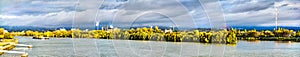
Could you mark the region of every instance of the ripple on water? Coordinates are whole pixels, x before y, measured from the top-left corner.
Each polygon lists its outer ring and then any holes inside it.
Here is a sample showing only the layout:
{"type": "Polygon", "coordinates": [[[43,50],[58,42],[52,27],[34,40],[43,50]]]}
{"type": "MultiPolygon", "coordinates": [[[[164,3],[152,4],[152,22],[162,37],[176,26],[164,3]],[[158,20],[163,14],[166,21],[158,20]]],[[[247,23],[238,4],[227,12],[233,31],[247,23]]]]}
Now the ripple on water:
{"type": "MultiPolygon", "coordinates": [[[[165,42],[147,41],[143,41],[121,40],[117,40],[95,39],[69,39],[53,38],[49,40],[40,40],[32,39],[29,37],[16,37],[19,38],[20,44],[28,44],[33,45],[33,49],[25,50],[27,53],[28,51],[29,57],[120,57],[162,57],[160,56],[169,57],[176,57],[180,56],[185,57],[202,57],[213,56],[220,57],[218,56],[233,57],[248,57],[246,56],[253,57],[275,57],[296,56],[296,57],[300,55],[300,44],[298,43],[293,43],[289,44],[283,43],[277,43],[273,41],[262,41],[258,43],[250,43],[246,41],[239,41],[239,42],[236,46],[232,46],[221,44],[205,44],[186,42],[181,42],[177,43],[171,42],[165,42]]],[[[2,56],[7,57],[18,56],[21,54],[5,54],[2,56]]],[[[21,47],[16,47],[19,48],[21,47]]]]}

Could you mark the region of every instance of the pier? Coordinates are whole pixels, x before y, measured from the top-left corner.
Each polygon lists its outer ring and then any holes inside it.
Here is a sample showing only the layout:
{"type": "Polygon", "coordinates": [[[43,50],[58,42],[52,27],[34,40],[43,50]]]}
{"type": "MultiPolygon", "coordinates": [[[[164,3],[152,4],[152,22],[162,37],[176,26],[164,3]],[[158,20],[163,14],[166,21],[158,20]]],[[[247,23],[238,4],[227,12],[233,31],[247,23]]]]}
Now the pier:
{"type": "Polygon", "coordinates": [[[18,39],[2,39],[2,42],[0,42],[0,55],[2,55],[6,53],[15,54],[21,54],[21,57],[28,57],[28,53],[21,51],[10,51],[14,49],[19,50],[25,50],[33,47],[31,46],[33,45],[19,44],[18,43],[18,39]],[[15,48],[17,47],[29,47],[27,48],[15,48]]]}

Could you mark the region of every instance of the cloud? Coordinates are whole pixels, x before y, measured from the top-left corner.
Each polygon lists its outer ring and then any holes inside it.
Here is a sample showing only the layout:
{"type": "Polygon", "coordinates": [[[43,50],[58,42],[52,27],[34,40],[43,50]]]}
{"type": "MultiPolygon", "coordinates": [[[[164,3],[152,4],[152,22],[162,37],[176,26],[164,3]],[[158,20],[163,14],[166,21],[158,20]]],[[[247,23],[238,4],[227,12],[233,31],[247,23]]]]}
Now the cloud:
{"type": "Polygon", "coordinates": [[[14,16],[17,18],[12,18],[0,19],[3,21],[7,21],[3,23],[0,25],[16,26],[45,26],[49,25],[58,26],[61,24],[67,24],[63,22],[67,22],[71,20],[70,17],[72,16],[73,12],[69,12],[61,11],[63,12],[59,12],[49,13],[45,15],[30,15],[14,16]]]}
{"type": "Polygon", "coordinates": [[[1,11],[3,13],[1,14],[12,15],[20,15],[18,16],[25,15],[35,15],[46,14],[54,12],[67,11],[74,11],[74,5],[76,1],[70,0],[64,0],[56,1],[52,0],[54,1],[40,0],[26,0],[22,2],[18,1],[14,2],[12,0],[12,4],[14,5],[9,6],[5,8],[1,11]],[[17,4],[13,4],[15,3],[19,3],[17,4]]]}
{"type": "MultiPolygon", "coordinates": [[[[83,28],[90,28],[94,27],[96,21],[100,21],[100,26],[109,25],[113,25],[121,27],[129,27],[136,17],[140,16],[136,23],[141,23],[147,25],[162,25],[166,24],[171,25],[169,19],[174,20],[179,26],[192,28],[197,27],[211,27],[207,15],[208,15],[213,19],[217,19],[211,23],[220,24],[222,20],[218,18],[225,17],[226,22],[228,26],[273,26],[275,17],[275,10],[274,6],[280,4],[283,6],[279,8],[279,24],[282,26],[299,26],[299,23],[295,22],[300,20],[299,16],[300,12],[299,6],[291,6],[291,4],[299,5],[300,2],[296,0],[221,0],[217,2],[208,2],[212,0],[210,0],[202,4],[216,6],[216,3],[221,3],[219,8],[215,10],[202,10],[204,9],[198,0],[106,0],[103,2],[103,0],[80,0],[78,3],[77,0],[27,0],[17,1],[5,0],[1,0],[0,25],[19,26],[39,26],[52,27],[71,26],[83,28]],[[219,9],[221,11],[215,11],[219,9]],[[224,13],[224,16],[221,15],[224,13]],[[102,2],[102,6],[100,6],[102,2]]],[[[212,8],[206,7],[209,9],[214,9],[212,8]]],[[[207,0],[200,0],[205,1],[207,0]]]]}
{"type": "Polygon", "coordinates": [[[273,0],[269,1],[269,0],[268,1],[264,0],[236,0],[232,2],[228,2],[228,0],[225,1],[225,0],[223,1],[223,5],[225,5],[224,10],[225,8],[225,12],[232,13],[239,13],[243,12],[256,11],[268,9],[269,7],[273,7],[275,1],[273,0]]]}
{"type": "Polygon", "coordinates": [[[70,26],[75,25],[79,23],[81,23],[85,25],[95,19],[96,12],[99,8],[99,4],[101,4],[101,2],[100,0],[80,1],[80,3],[78,4],[76,4],[77,2],[73,0],[57,0],[53,1],[43,0],[33,0],[35,1],[30,1],[30,3],[26,3],[24,2],[20,4],[22,5],[11,6],[13,7],[6,7],[13,9],[3,13],[1,13],[1,15],[10,16],[15,16],[18,18],[4,18],[7,19],[2,21],[7,21],[1,24],[1,25],[20,26],[34,26],[32,25],[39,26],[70,26]],[[78,5],[76,9],[75,8],[76,5],[78,5]],[[73,21],[74,19],[74,23],[73,21]]]}
{"type": "Polygon", "coordinates": [[[10,16],[4,15],[0,15],[1,20],[2,19],[6,19],[17,18],[17,16],[10,16]]]}
{"type": "MultiPolygon", "coordinates": [[[[276,13],[274,6],[280,4],[280,2],[282,7],[279,8],[279,25],[282,26],[296,26],[297,22],[294,21],[298,21],[300,18],[296,15],[299,15],[299,10],[293,10],[290,8],[295,8],[297,7],[287,6],[286,5],[294,3],[295,2],[287,1],[260,1],[252,0],[250,1],[244,2],[240,5],[241,4],[233,4],[229,6],[236,6],[236,8],[242,8],[238,10],[237,10],[234,8],[228,7],[227,9],[225,8],[225,12],[226,20],[228,24],[228,25],[233,26],[269,26],[274,26],[275,24],[275,11],[276,13]],[[267,2],[265,3],[260,3],[262,2],[267,2]],[[261,4],[265,4],[266,5],[261,5],[261,4]],[[280,24],[284,24],[285,25],[280,25],[280,24]],[[245,5],[245,6],[241,6],[241,5],[245,5]],[[255,5],[256,3],[257,7],[255,5]],[[249,6],[246,6],[247,4],[249,6]]],[[[225,7],[227,6],[223,6],[225,7]]]]}
{"type": "MultiPolygon", "coordinates": [[[[139,0],[131,0],[127,3],[126,3],[124,7],[120,9],[119,10],[114,18],[115,19],[113,24],[116,26],[123,27],[130,27],[130,25],[137,17],[142,16],[148,14],[156,14],[165,16],[169,18],[175,22],[178,27],[186,27],[193,28],[195,27],[192,16],[190,15],[188,10],[182,5],[178,1],[174,0],[163,0],[159,1],[149,0],[145,1],[139,0]],[[133,1],[135,2],[132,2],[133,1]],[[174,10],[175,9],[177,10],[174,10]]],[[[147,24],[150,25],[152,24],[147,24]]],[[[150,16],[149,18],[151,18],[150,16]]]]}

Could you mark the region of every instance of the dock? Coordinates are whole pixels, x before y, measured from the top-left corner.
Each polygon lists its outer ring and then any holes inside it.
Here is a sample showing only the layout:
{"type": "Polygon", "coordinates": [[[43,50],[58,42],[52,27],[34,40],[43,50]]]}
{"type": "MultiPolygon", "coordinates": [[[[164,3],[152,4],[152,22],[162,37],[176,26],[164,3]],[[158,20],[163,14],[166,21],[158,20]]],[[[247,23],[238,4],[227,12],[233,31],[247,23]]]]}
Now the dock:
{"type": "Polygon", "coordinates": [[[0,55],[2,55],[6,53],[21,54],[21,57],[28,57],[28,53],[20,51],[9,51],[11,50],[18,46],[27,47],[29,48],[15,48],[19,50],[23,50],[27,49],[32,48],[32,45],[20,44],[18,44],[18,39],[2,39],[2,42],[0,42],[0,55]]]}

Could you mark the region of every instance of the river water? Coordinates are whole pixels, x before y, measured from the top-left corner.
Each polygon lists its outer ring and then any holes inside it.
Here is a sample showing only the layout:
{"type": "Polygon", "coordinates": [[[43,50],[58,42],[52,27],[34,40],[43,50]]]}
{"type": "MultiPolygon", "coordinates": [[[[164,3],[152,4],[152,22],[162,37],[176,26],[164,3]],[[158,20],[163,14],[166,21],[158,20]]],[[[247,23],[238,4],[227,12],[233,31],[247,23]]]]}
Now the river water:
{"type": "MultiPolygon", "coordinates": [[[[33,45],[33,48],[29,49],[19,50],[11,50],[14,51],[27,52],[29,56],[30,57],[210,57],[208,56],[215,57],[299,57],[300,55],[300,43],[294,42],[286,42],[266,41],[239,41],[238,44],[234,45],[222,44],[209,44],[189,42],[169,42],[147,41],[125,40],[118,40],[98,39],[94,39],[80,38],[76,39],[66,38],[52,38],[48,40],[41,40],[33,39],[30,37],[15,37],[19,39],[19,44],[26,44],[33,45]]],[[[7,53],[3,55],[1,56],[3,57],[18,57],[22,54],[15,54],[7,53]]],[[[27,48],[25,47],[15,47],[18,48],[27,48]]]]}

